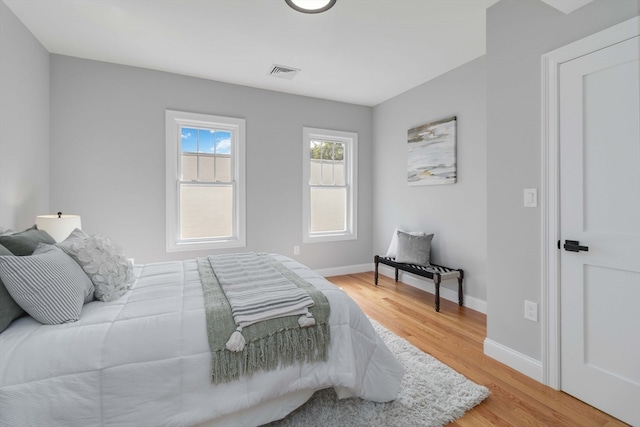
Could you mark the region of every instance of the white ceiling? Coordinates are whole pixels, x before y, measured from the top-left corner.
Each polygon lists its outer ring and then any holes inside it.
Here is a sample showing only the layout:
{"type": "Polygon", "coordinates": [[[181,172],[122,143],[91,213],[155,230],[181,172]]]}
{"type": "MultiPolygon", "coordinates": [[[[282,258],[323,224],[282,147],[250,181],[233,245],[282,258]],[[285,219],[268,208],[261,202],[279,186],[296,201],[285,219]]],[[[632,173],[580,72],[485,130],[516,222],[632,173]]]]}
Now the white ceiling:
{"type": "Polygon", "coordinates": [[[485,54],[485,9],[499,0],[338,0],[333,8],[323,14],[302,14],[288,7],[283,0],[3,0],[49,52],[58,54],[147,68],[259,88],[371,106],[375,105],[485,54]],[[302,69],[293,79],[287,80],[267,75],[274,64],[302,69]]]}

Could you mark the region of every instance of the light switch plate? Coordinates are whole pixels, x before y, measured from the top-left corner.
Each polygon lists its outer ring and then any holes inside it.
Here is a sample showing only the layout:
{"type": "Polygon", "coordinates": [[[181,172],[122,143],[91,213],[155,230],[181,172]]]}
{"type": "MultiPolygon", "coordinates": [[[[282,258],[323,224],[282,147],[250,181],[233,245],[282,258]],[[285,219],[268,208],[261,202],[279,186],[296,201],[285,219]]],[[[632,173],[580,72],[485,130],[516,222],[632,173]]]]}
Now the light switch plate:
{"type": "Polygon", "coordinates": [[[526,188],[528,189],[524,189],[524,207],[537,207],[537,189],[535,188],[526,188]]]}

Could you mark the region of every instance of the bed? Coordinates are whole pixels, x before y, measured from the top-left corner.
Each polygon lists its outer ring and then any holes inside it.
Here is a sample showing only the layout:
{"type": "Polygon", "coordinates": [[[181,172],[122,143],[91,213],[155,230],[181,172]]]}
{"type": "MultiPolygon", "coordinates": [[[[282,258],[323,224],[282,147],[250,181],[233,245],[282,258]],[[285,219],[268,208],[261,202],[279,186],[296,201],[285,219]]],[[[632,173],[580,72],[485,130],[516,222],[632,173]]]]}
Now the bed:
{"type": "Polygon", "coordinates": [[[301,264],[285,256],[272,254],[272,258],[301,277],[325,295],[330,305],[329,324],[331,337],[326,362],[302,362],[268,371],[261,371],[227,383],[213,384],[211,377],[211,354],[207,339],[205,312],[197,259],[134,266],[134,284],[119,298],[109,302],[95,301],[84,304],[78,321],[57,325],[45,325],[26,315],[15,320],[0,335],[0,425],[5,426],[256,426],[280,419],[308,400],[316,390],[333,387],[339,398],[358,397],[376,402],[393,401],[399,388],[403,369],[375,332],[368,319],[357,305],[343,291],[301,264]]]}

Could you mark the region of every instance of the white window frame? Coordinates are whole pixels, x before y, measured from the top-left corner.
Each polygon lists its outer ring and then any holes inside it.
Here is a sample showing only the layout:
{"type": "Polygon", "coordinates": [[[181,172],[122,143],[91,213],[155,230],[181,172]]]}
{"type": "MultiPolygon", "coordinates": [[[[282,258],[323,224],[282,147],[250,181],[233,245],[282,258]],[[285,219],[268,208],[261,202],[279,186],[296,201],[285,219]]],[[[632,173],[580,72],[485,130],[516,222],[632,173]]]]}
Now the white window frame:
{"type": "Polygon", "coordinates": [[[246,247],[246,204],[245,171],[245,123],[244,119],[168,110],[166,110],[165,118],[166,132],[166,252],[209,250],[242,247],[246,247]],[[218,129],[231,131],[232,175],[231,180],[234,186],[233,213],[233,232],[231,237],[193,240],[180,240],[179,235],[179,191],[180,175],[181,127],[212,127],[218,129]]]}
{"type": "Polygon", "coordinates": [[[305,127],[303,131],[303,243],[327,242],[334,241],[353,240],[357,239],[357,187],[357,149],[358,133],[305,127]],[[342,232],[327,232],[311,233],[311,217],[310,194],[312,186],[310,182],[310,147],[311,141],[318,139],[344,143],[345,174],[347,194],[346,207],[346,230],[342,232]]]}

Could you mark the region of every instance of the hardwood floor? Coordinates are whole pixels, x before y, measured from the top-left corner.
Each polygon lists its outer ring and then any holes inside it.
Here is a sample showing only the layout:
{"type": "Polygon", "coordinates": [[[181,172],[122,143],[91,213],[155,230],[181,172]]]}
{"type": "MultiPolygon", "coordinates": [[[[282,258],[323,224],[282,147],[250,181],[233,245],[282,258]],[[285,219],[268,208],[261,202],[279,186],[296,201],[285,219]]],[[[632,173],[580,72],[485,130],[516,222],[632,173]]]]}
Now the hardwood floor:
{"type": "Polygon", "coordinates": [[[486,336],[486,315],[441,298],[441,309],[439,313],[434,311],[434,295],[408,285],[397,283],[391,278],[380,275],[378,287],[374,286],[372,272],[349,275],[329,277],[330,281],[340,287],[358,303],[365,313],[398,335],[403,337],[420,349],[430,354],[476,383],[484,385],[490,389],[491,396],[464,416],[449,425],[454,426],[606,426],[625,426],[628,425],[564,393],[548,387],[484,355],[483,342],[486,336]]]}

